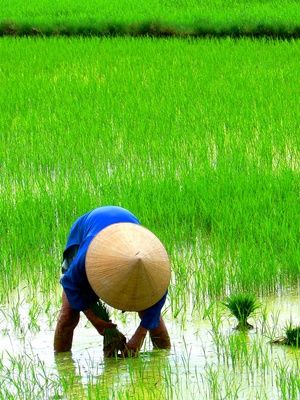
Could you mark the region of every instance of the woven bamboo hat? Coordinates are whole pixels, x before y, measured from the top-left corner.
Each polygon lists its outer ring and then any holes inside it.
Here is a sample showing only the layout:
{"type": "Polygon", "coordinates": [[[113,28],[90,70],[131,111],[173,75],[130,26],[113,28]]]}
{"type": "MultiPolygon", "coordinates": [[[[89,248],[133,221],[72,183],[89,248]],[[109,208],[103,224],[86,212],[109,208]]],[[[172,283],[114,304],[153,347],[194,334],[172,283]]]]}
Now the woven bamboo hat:
{"type": "Polygon", "coordinates": [[[171,272],[170,265],[167,253],[163,245],[157,237],[150,231],[140,225],[129,223],[117,223],[110,226],[99,232],[94,238],[90,244],[86,256],[85,265],[88,280],[93,290],[104,302],[117,309],[129,311],[140,311],[148,308],[153,305],[163,297],[169,285],[171,272]]]}

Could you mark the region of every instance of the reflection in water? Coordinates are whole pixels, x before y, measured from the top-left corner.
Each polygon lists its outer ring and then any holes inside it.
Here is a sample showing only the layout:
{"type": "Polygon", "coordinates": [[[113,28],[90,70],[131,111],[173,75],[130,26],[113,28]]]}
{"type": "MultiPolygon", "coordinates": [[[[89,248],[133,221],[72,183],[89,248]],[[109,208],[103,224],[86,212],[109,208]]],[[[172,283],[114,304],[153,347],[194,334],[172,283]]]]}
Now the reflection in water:
{"type": "MultiPolygon", "coordinates": [[[[46,314],[40,313],[38,320],[40,330],[31,330],[30,303],[22,300],[16,309],[21,316],[19,325],[14,326],[14,320],[10,318],[13,309],[11,304],[0,305],[0,382],[7,382],[0,387],[0,398],[13,398],[8,396],[1,396],[4,386],[10,394],[18,390],[28,391],[37,395],[30,398],[76,399],[144,399],[153,399],[157,400],[170,399],[213,398],[223,392],[223,397],[247,400],[268,398],[277,399],[286,398],[299,400],[296,395],[285,394],[285,390],[300,390],[299,374],[300,362],[300,350],[286,346],[270,345],[270,339],[283,335],[285,326],[292,320],[296,326],[300,323],[299,289],[292,292],[259,299],[264,306],[250,321],[255,328],[245,334],[235,331],[236,320],[232,318],[220,307],[210,308],[205,315],[186,309],[174,319],[167,310],[166,318],[173,345],[171,351],[143,351],[138,359],[103,359],[102,339],[93,328],[88,328],[82,320],[75,333],[72,353],[53,354],[53,329],[48,326],[46,314]],[[40,396],[41,391],[51,395],[40,396]]],[[[138,322],[129,312],[124,323],[118,319],[118,325],[127,337],[131,336],[138,322]]],[[[148,337],[144,349],[148,350],[152,347],[148,337]]],[[[29,398],[19,395],[14,398],[29,398]]]]}
{"type": "Polygon", "coordinates": [[[76,371],[76,364],[73,358],[71,352],[67,352],[65,353],[61,353],[55,354],[54,359],[58,374],[59,379],[63,394],[68,399],[85,398],[85,392],[84,387],[82,383],[81,376],[76,371]]]}
{"type": "Polygon", "coordinates": [[[60,383],[64,397],[68,399],[97,399],[101,398],[105,399],[118,398],[121,394],[126,398],[146,399],[154,398],[163,400],[167,398],[167,387],[166,372],[170,371],[169,356],[169,351],[157,351],[141,353],[139,358],[118,359],[114,358],[104,358],[101,364],[99,362],[97,373],[86,376],[86,383],[82,377],[79,364],[74,359],[71,352],[55,354],[55,363],[60,383]]]}

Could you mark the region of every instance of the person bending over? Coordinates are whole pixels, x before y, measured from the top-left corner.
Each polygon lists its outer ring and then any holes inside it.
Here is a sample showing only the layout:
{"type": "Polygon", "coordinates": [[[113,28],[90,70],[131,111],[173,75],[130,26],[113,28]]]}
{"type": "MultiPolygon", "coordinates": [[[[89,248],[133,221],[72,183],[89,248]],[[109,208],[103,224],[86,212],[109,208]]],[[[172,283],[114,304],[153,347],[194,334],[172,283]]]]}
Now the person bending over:
{"type": "Polygon", "coordinates": [[[74,331],[79,321],[81,311],[102,336],[106,328],[116,327],[115,323],[102,321],[92,310],[94,304],[100,299],[112,307],[124,311],[137,311],[141,321],[130,340],[126,344],[123,355],[137,355],[149,330],[154,347],[164,349],[170,348],[170,337],[160,312],[166,300],[168,286],[170,281],[170,265],[167,253],[163,245],[153,233],[141,225],[138,219],[130,212],[124,208],[113,206],[103,206],[95,209],[83,215],[75,221],[71,228],[63,255],[61,284],[63,288],[61,309],[58,317],[54,339],[54,348],[55,352],[71,351],[74,331]]]}

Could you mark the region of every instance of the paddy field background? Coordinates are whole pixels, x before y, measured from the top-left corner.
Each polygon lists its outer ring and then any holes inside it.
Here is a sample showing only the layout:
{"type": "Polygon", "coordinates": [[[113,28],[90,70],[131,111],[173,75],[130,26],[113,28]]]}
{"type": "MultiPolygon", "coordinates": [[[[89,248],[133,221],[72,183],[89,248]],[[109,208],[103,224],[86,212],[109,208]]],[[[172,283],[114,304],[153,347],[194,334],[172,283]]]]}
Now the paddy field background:
{"type": "Polygon", "coordinates": [[[295,0],[230,0],[154,0],[150,2],[131,0],[124,2],[101,0],[94,1],[88,0],[84,2],[67,0],[54,0],[50,2],[46,0],[33,0],[29,2],[0,0],[0,35],[67,35],[88,35],[92,34],[105,35],[128,35],[188,35],[203,36],[208,35],[219,36],[230,35],[237,36],[250,35],[259,36],[300,37],[300,3],[295,0]]]}
{"type": "MultiPolygon", "coordinates": [[[[300,399],[299,350],[270,345],[270,339],[282,335],[288,323],[300,324],[299,286],[300,259],[299,234],[299,41],[213,39],[195,40],[136,38],[17,38],[3,37],[0,41],[0,158],[0,216],[1,220],[0,317],[1,350],[0,365],[0,399],[59,399],[63,398],[112,399],[189,399],[196,395],[209,399],[300,399]],[[169,251],[173,270],[168,302],[164,312],[171,334],[173,347],[170,352],[152,351],[148,341],[139,359],[119,360],[103,360],[101,339],[84,319],[76,332],[72,354],[53,355],[52,340],[62,292],[59,284],[61,256],[70,225],[81,214],[95,207],[108,204],[120,205],[134,212],[144,224],[159,236],[169,251]],[[236,324],[220,303],[228,294],[237,292],[255,293],[262,304],[252,321],[255,329],[248,334],[240,334],[232,330],[236,324]]],[[[114,318],[129,337],[138,323],[134,315],[115,312],[114,318]]]]}

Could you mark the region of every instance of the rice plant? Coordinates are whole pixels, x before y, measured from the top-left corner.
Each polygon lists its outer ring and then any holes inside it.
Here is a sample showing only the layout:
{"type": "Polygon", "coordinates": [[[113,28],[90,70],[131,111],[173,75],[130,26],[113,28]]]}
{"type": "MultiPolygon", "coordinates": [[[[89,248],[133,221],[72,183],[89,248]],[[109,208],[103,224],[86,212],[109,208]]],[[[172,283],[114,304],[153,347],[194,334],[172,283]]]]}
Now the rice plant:
{"type": "Polygon", "coordinates": [[[232,314],[238,320],[238,324],[235,329],[242,330],[252,329],[253,327],[247,320],[254,312],[259,306],[256,299],[254,295],[240,293],[242,294],[237,294],[229,296],[222,304],[226,306],[232,314]]]}
{"type": "Polygon", "coordinates": [[[293,327],[291,323],[289,325],[285,327],[285,334],[284,336],[278,337],[270,341],[272,342],[269,343],[276,344],[280,344],[292,346],[296,347],[300,347],[300,324],[299,326],[295,326],[293,327]]]}
{"type": "Polygon", "coordinates": [[[292,327],[294,326],[290,325],[285,329],[286,343],[287,345],[296,346],[296,347],[300,347],[300,325],[298,326],[292,327]]]}

